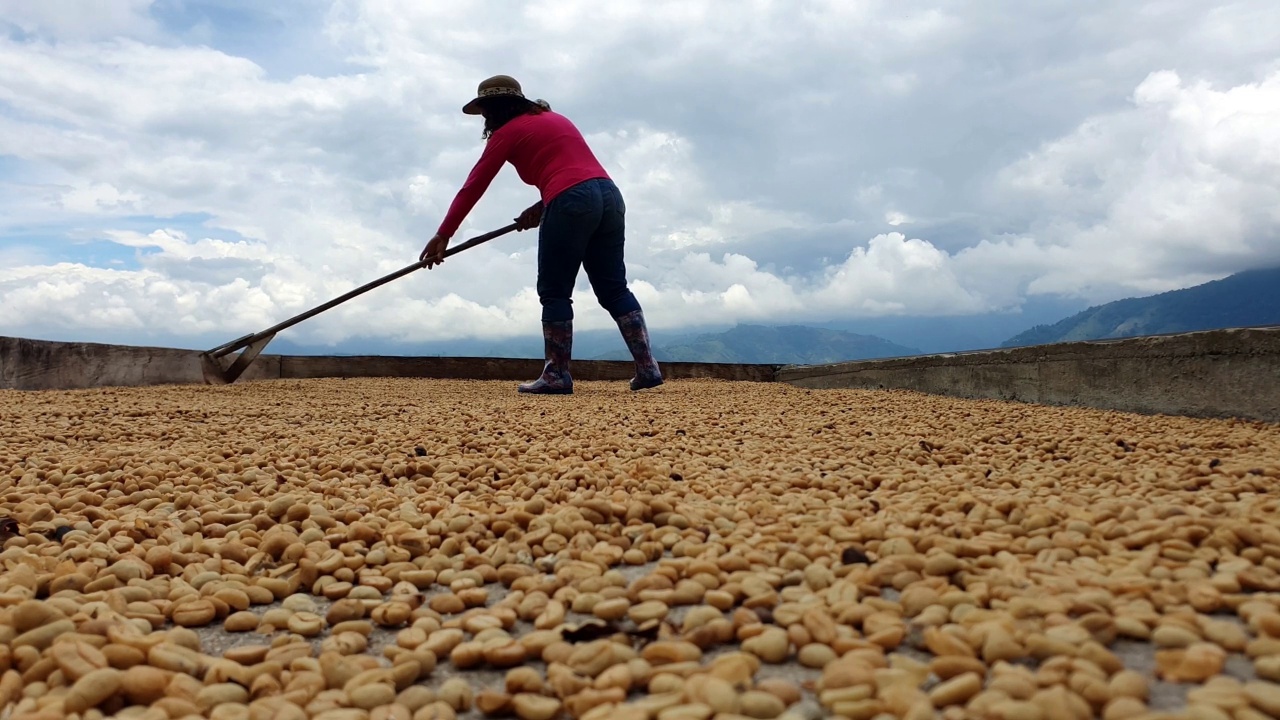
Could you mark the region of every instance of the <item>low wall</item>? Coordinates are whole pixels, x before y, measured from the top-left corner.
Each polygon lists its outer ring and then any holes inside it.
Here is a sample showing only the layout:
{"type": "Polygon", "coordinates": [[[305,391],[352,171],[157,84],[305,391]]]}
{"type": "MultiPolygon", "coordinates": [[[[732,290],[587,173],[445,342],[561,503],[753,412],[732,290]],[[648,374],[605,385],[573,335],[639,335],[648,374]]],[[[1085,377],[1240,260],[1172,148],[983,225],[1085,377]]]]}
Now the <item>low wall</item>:
{"type": "Polygon", "coordinates": [[[1219,330],[1101,341],[1091,341],[812,366],[785,366],[777,374],[777,381],[808,388],[904,389],[956,397],[1011,400],[1050,405],[1073,405],[1132,412],[1207,417],[1230,417],[1280,423],[1280,327],[1219,330]]]}
{"type": "MultiPolygon", "coordinates": [[[[1280,327],[1223,330],[1103,341],[1093,341],[811,366],[780,366],[763,364],[663,363],[664,374],[670,379],[703,378],[756,382],[779,381],[806,388],[905,389],[943,395],[1202,417],[1231,417],[1280,423],[1280,327]]],[[[205,383],[199,350],[44,341],[0,337],[0,389],[37,390],[205,383]]],[[[541,360],[496,358],[283,356],[260,355],[237,382],[328,377],[419,377],[516,381],[535,378],[543,366],[541,360]]],[[[575,379],[625,381],[634,373],[631,362],[574,361],[575,379]]]]}
{"type": "MultiPolygon", "coordinates": [[[[205,382],[199,352],[190,350],[91,343],[58,342],[0,337],[0,388],[24,390],[54,390],[112,386],[140,386],[166,384],[201,384],[205,382]]],[[[261,356],[241,375],[244,382],[279,377],[279,359],[261,356]]]]}
{"type": "MultiPolygon", "coordinates": [[[[57,390],[112,386],[137,386],[205,383],[200,351],[139,346],[45,341],[0,337],[0,389],[35,390],[57,390]]],[[[542,360],[526,359],[439,357],[404,357],[286,356],[260,354],[236,382],[240,383],[265,380],[335,377],[427,377],[431,378],[524,381],[536,378],[543,368],[542,360]]],[[[772,382],[778,366],[701,363],[663,363],[664,376],[671,379],[705,378],[741,381],[772,382]]],[[[576,380],[628,380],[634,373],[633,362],[577,360],[571,367],[576,380]]]]}
{"type": "MultiPolygon", "coordinates": [[[[280,365],[279,377],[286,378],[358,377],[426,377],[460,379],[527,381],[535,378],[543,371],[543,360],[475,357],[303,356],[283,356],[278,358],[280,365]]],[[[772,382],[779,366],[764,364],[744,364],[665,362],[660,365],[666,379],[708,378],[737,381],[772,382]]],[[[590,381],[600,380],[617,381],[629,380],[635,373],[635,363],[628,361],[573,360],[570,370],[575,380],[590,381]]]]}

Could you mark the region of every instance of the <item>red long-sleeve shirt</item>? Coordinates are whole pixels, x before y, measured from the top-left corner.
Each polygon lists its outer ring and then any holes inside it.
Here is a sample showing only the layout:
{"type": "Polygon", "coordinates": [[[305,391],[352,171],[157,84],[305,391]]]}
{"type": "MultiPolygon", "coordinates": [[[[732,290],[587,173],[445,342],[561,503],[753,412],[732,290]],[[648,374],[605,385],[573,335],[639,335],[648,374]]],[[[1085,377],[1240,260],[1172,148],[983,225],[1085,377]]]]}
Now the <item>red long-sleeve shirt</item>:
{"type": "Polygon", "coordinates": [[[518,116],[501,127],[488,140],[480,158],[457,194],[438,230],[438,235],[451,239],[463,220],[486,190],[505,162],[510,162],[524,183],[537,187],[545,206],[561,192],[582,181],[609,177],[575,126],[563,116],[549,110],[538,114],[518,116]]]}

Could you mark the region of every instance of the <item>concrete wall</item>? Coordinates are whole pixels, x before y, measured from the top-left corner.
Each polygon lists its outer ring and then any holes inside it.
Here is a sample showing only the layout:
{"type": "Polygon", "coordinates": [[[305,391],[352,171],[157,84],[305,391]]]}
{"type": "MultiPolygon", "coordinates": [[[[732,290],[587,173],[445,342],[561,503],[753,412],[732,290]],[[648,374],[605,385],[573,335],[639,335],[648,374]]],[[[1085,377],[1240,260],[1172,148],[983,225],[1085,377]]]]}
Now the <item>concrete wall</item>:
{"type": "MultiPolygon", "coordinates": [[[[1013,400],[1052,405],[1074,405],[1146,413],[1162,413],[1204,417],[1232,417],[1280,423],[1280,327],[1226,330],[1104,341],[1085,342],[811,366],[663,363],[664,373],[669,379],[704,378],[758,382],[780,381],[807,388],[905,389],[959,397],[1013,400]]],[[[39,341],[0,337],[0,389],[30,390],[205,383],[199,351],[177,349],[39,341]]],[[[260,355],[237,383],[286,378],[355,377],[422,377],[521,381],[535,378],[542,368],[541,360],[484,358],[279,356],[260,355]]],[[[630,362],[574,361],[575,379],[625,381],[634,371],[630,362]]]]}
{"type": "Polygon", "coordinates": [[[956,397],[1012,400],[1051,405],[1074,405],[1133,412],[1173,414],[1197,417],[1231,417],[1280,423],[1280,327],[1223,330],[1101,341],[1077,342],[997,350],[809,366],[790,366],[780,369],[776,380],[807,388],[904,389],[956,397]]]}
{"type": "MultiPolygon", "coordinates": [[[[205,383],[199,352],[189,350],[90,343],[56,342],[0,337],[0,388],[26,390],[71,389],[106,386],[143,386],[147,385],[205,383]]],[[[260,356],[242,375],[243,382],[279,376],[279,360],[260,356]]]]}
{"type": "MultiPolygon", "coordinates": [[[[489,380],[526,381],[536,378],[543,369],[543,361],[534,359],[447,357],[397,357],[375,356],[353,357],[309,356],[285,356],[279,358],[281,378],[358,377],[428,377],[489,380]]],[[[708,378],[737,381],[772,382],[779,366],[766,364],[737,364],[669,362],[660,364],[666,379],[708,378]]],[[[570,370],[575,380],[592,381],[597,380],[628,381],[635,373],[635,364],[629,361],[573,360],[570,370]]]]}
{"type": "MultiPolygon", "coordinates": [[[[35,390],[73,389],[108,386],[133,386],[205,383],[200,351],[88,343],[56,342],[0,337],[0,389],[35,390]]],[[[276,379],[339,377],[419,377],[524,381],[536,378],[544,366],[541,360],[521,359],[434,357],[379,357],[279,356],[260,354],[239,379],[238,383],[276,379]]],[[[771,383],[778,366],[692,363],[664,363],[664,375],[671,379],[704,378],[771,383]]],[[[575,361],[571,369],[576,380],[627,380],[635,373],[632,362],[589,361],[575,361]]]]}

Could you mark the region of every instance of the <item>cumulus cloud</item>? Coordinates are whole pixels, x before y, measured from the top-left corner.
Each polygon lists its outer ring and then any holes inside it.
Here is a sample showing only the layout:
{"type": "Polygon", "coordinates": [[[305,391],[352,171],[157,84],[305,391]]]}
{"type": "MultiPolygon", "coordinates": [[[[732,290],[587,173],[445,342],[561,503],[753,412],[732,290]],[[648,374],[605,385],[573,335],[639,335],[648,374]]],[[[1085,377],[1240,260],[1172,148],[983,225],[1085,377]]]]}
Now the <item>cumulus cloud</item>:
{"type": "Polygon", "coordinates": [[[92,3],[85,3],[74,0],[41,0],[37,3],[26,0],[0,0],[0,28],[7,24],[29,35],[67,40],[93,40],[121,36],[158,38],[159,25],[147,13],[154,0],[96,0],[92,3]]]}
{"type": "MultiPolygon", "coordinates": [[[[506,71],[578,122],[628,200],[630,278],[654,326],[965,313],[1017,307],[1030,293],[1076,295],[1092,302],[1184,286],[1280,259],[1280,65],[1280,7],[1260,0],[1210,8],[1193,1],[987,7],[965,4],[756,0],[727,15],[709,1],[670,2],[549,0],[522,4],[336,0],[321,9],[288,3],[305,21],[284,23],[252,3],[222,1],[254,28],[252,46],[231,46],[209,17],[177,25],[172,11],[140,0],[96,3],[92,13],[0,0],[0,15],[13,31],[0,46],[0,333],[36,326],[135,333],[162,327],[181,334],[241,334],[265,327],[414,261],[481,150],[478,122],[458,112],[481,77],[506,71]],[[112,244],[129,262],[76,262],[76,248],[90,239],[112,244]]],[[[491,338],[536,332],[536,233],[508,235],[317,317],[295,330],[303,341],[335,342],[357,335],[402,339],[491,338]]],[[[458,240],[504,225],[537,196],[507,168],[468,219],[458,240]]],[[[610,328],[583,277],[574,296],[581,328],[610,328]]]]}
{"type": "Polygon", "coordinates": [[[1220,88],[1205,80],[1184,81],[1175,71],[1157,71],[1135,88],[1130,109],[1088,119],[1073,132],[1049,143],[998,173],[995,186],[1007,202],[1019,204],[1035,218],[1027,229],[1034,243],[1005,241],[985,243],[967,251],[971,262],[1014,269],[1028,279],[1029,292],[1115,296],[1135,292],[1158,292],[1209,280],[1248,267],[1280,264],[1280,66],[1258,82],[1220,88]]]}

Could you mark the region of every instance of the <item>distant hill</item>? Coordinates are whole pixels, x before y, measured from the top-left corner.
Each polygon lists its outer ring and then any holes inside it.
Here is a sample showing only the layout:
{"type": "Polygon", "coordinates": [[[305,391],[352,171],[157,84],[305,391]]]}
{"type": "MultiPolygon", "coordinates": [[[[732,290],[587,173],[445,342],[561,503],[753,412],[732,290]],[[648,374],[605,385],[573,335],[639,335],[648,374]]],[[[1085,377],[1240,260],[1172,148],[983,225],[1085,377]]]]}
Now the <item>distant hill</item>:
{"type": "MultiPolygon", "coordinates": [[[[538,326],[534,325],[520,328],[525,331],[520,335],[503,339],[460,338],[447,340],[423,342],[408,342],[389,339],[362,337],[349,338],[335,345],[324,346],[299,343],[283,338],[274,339],[265,352],[290,355],[317,355],[340,356],[364,355],[383,356],[436,357],[541,358],[544,352],[543,343],[538,326]]],[[[585,357],[625,346],[616,327],[602,330],[580,330],[574,334],[574,354],[585,357]]]]}
{"type": "Polygon", "coordinates": [[[1038,325],[1005,341],[1001,347],[1013,347],[1075,341],[1117,338],[1257,325],[1280,324],[1280,268],[1240,272],[1223,279],[1188,288],[1142,297],[1125,299],[1090,308],[1051,325],[1038,325]]]}
{"type": "MultiPolygon", "coordinates": [[[[1090,304],[1077,299],[1058,296],[1031,296],[1022,299],[1017,307],[982,313],[958,315],[928,316],[895,315],[838,319],[820,322],[805,322],[806,325],[880,337],[900,345],[918,349],[926,354],[955,352],[996,348],[1013,335],[1040,324],[1053,323],[1088,308],[1090,304]]],[[[707,328],[704,332],[720,331],[726,328],[707,328]]]]}
{"type": "MultiPolygon", "coordinates": [[[[896,344],[882,338],[837,330],[795,325],[780,326],[739,325],[727,331],[694,336],[654,348],[655,358],[660,362],[756,363],[775,364],[815,364],[923,354],[919,350],[896,344]]],[[[595,357],[600,360],[631,360],[627,350],[614,350],[595,357]]]]}

